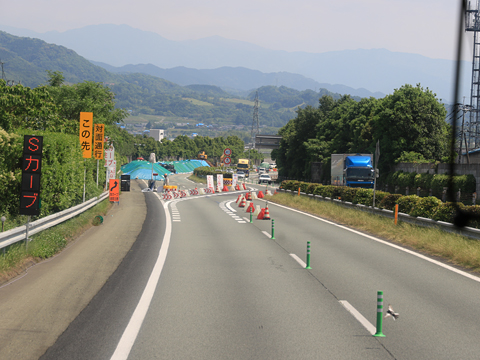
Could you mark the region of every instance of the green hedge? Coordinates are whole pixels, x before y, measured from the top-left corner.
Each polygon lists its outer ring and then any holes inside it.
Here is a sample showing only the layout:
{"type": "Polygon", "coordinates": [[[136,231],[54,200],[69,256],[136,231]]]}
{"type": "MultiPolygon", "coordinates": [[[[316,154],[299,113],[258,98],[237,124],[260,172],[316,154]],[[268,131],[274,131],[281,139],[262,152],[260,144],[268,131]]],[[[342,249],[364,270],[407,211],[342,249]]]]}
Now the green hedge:
{"type": "MultiPolygon", "coordinates": [[[[448,187],[449,175],[441,174],[428,174],[406,173],[402,171],[398,171],[389,175],[386,179],[386,183],[393,187],[397,186],[403,189],[408,186],[411,191],[419,187],[424,190],[432,189],[433,193],[439,196],[442,194],[444,188],[448,187]]],[[[476,191],[476,181],[474,176],[470,174],[468,175],[463,175],[453,176],[454,189],[457,191],[461,188],[462,193],[472,193],[476,191]]]]}
{"type": "Polygon", "coordinates": [[[398,202],[398,198],[399,199],[404,196],[400,194],[391,194],[385,193],[387,194],[380,202],[378,206],[380,208],[394,211],[395,206],[398,202]]]}
{"type": "MultiPolygon", "coordinates": [[[[449,202],[443,203],[437,198],[432,196],[422,198],[416,195],[405,196],[400,194],[392,194],[377,190],[375,194],[376,196],[376,206],[383,209],[394,210],[396,204],[399,204],[399,212],[405,213],[412,216],[429,218],[434,220],[452,223],[456,212],[456,206],[465,211],[477,216],[480,219],[480,206],[466,206],[461,203],[454,204],[449,202]]],[[[372,206],[373,200],[373,189],[354,188],[341,186],[323,185],[312,183],[307,183],[294,180],[282,181],[280,188],[297,192],[300,186],[302,192],[318,195],[331,198],[339,198],[343,201],[372,206]]],[[[418,174],[414,177],[415,181],[415,186],[421,186],[421,181],[424,184],[434,179],[437,176],[424,176],[424,174],[418,174]]],[[[471,187],[471,183],[467,176],[459,176],[461,182],[471,187]]],[[[480,220],[473,220],[468,225],[472,227],[480,228],[480,220]]],[[[443,181],[444,174],[439,177],[443,181]]]]}

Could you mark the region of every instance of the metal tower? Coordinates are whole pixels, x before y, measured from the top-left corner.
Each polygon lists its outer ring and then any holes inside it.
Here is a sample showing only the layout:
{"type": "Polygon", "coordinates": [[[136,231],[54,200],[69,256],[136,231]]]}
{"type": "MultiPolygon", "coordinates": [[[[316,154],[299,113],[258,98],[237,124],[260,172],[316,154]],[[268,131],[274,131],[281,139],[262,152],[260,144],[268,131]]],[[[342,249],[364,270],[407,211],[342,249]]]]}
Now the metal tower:
{"type": "Polygon", "coordinates": [[[259,134],[259,119],[258,112],[259,108],[258,91],[256,91],[256,94],[254,102],[254,106],[252,124],[252,128],[251,132],[253,148],[255,148],[255,135],[259,134]]]}
{"type": "Polygon", "coordinates": [[[473,8],[469,0],[465,15],[465,31],[472,31],[474,35],[473,59],[472,64],[471,96],[470,97],[470,112],[468,128],[468,147],[471,149],[476,149],[480,143],[478,139],[479,112],[480,108],[480,36],[479,38],[480,27],[479,0],[473,8]]]}

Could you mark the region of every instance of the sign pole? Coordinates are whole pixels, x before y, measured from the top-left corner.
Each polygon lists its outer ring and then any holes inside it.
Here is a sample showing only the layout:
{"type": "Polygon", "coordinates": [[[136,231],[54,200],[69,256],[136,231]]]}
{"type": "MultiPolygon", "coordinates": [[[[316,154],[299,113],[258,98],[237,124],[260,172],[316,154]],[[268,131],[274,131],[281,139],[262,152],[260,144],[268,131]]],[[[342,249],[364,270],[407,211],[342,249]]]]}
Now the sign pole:
{"type": "Polygon", "coordinates": [[[96,182],[97,187],[98,189],[98,184],[99,168],[99,159],[97,159],[97,167],[96,182]]]}
{"type": "Polygon", "coordinates": [[[83,202],[85,202],[85,197],[86,181],[86,159],[84,159],[84,179],[83,196],[83,202]]]}
{"type": "Polygon", "coordinates": [[[26,246],[26,250],[28,250],[28,240],[29,234],[30,220],[31,216],[29,214],[27,217],[26,234],[25,244],[26,246]]]}

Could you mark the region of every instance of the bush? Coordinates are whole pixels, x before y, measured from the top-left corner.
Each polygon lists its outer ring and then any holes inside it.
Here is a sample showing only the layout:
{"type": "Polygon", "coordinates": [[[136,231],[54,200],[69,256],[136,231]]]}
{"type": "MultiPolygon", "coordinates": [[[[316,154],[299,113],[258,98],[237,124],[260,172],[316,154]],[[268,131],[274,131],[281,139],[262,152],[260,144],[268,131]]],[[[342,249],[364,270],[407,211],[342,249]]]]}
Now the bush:
{"type": "Polygon", "coordinates": [[[401,188],[410,187],[408,188],[413,189],[414,185],[415,176],[418,174],[414,173],[403,173],[403,172],[398,175],[397,181],[395,185],[399,186],[401,188]]]}
{"type": "MultiPolygon", "coordinates": [[[[375,195],[375,206],[378,207],[378,206],[385,197],[389,195],[389,193],[382,191],[376,190],[375,195]]],[[[372,205],[373,203],[373,198],[372,200],[372,205]]]]}
{"type": "Polygon", "coordinates": [[[311,184],[308,184],[306,193],[309,194],[313,194],[318,184],[313,183],[309,183],[311,184]]]}
{"type": "Polygon", "coordinates": [[[417,174],[415,177],[414,182],[414,186],[415,188],[419,187],[422,189],[427,190],[431,188],[431,186],[432,180],[434,176],[433,174],[429,174],[423,173],[425,174],[417,174]]]}
{"type": "Polygon", "coordinates": [[[397,200],[404,196],[400,194],[387,194],[381,201],[378,207],[384,209],[391,210],[393,211],[397,202],[397,200]]]}
{"type": "Polygon", "coordinates": [[[470,206],[465,206],[461,207],[469,216],[470,214],[470,219],[467,225],[467,226],[471,227],[480,228],[480,206],[478,205],[474,205],[470,206]]]}
{"type": "Polygon", "coordinates": [[[353,202],[357,189],[358,188],[346,187],[342,187],[339,189],[339,193],[342,201],[353,202]]]}
{"type": "Polygon", "coordinates": [[[431,196],[427,197],[421,198],[417,203],[412,209],[409,215],[419,217],[423,217],[427,218],[432,219],[434,215],[438,208],[442,203],[438,198],[431,196]]]}
{"type": "Polygon", "coordinates": [[[448,202],[444,203],[441,203],[437,208],[432,218],[433,220],[446,222],[453,223],[457,208],[463,209],[467,208],[461,203],[457,203],[448,202]]]}
{"type": "Polygon", "coordinates": [[[360,204],[368,206],[372,206],[373,204],[373,189],[371,189],[357,188],[353,202],[355,204],[360,204]]]}
{"type": "Polygon", "coordinates": [[[399,206],[399,212],[409,214],[416,205],[421,198],[419,196],[415,195],[410,195],[408,196],[403,196],[399,198],[397,202],[399,206]]]}
{"type": "Polygon", "coordinates": [[[334,197],[336,192],[339,193],[336,190],[337,187],[332,185],[327,185],[323,186],[317,186],[314,193],[323,197],[330,197],[330,198],[334,197]]]}

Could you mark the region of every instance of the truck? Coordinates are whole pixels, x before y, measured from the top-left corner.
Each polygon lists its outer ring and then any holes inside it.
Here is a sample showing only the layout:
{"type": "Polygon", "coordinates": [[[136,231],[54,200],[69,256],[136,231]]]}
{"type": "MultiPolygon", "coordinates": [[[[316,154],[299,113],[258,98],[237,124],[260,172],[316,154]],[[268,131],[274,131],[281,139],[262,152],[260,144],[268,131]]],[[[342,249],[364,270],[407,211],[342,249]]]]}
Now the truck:
{"type": "Polygon", "coordinates": [[[249,160],[247,159],[238,159],[237,168],[237,172],[240,171],[244,173],[245,175],[245,177],[249,177],[249,160]]]}
{"type": "Polygon", "coordinates": [[[372,188],[374,187],[374,181],[375,171],[373,167],[373,154],[355,154],[331,154],[331,185],[342,186],[372,188]]]}

